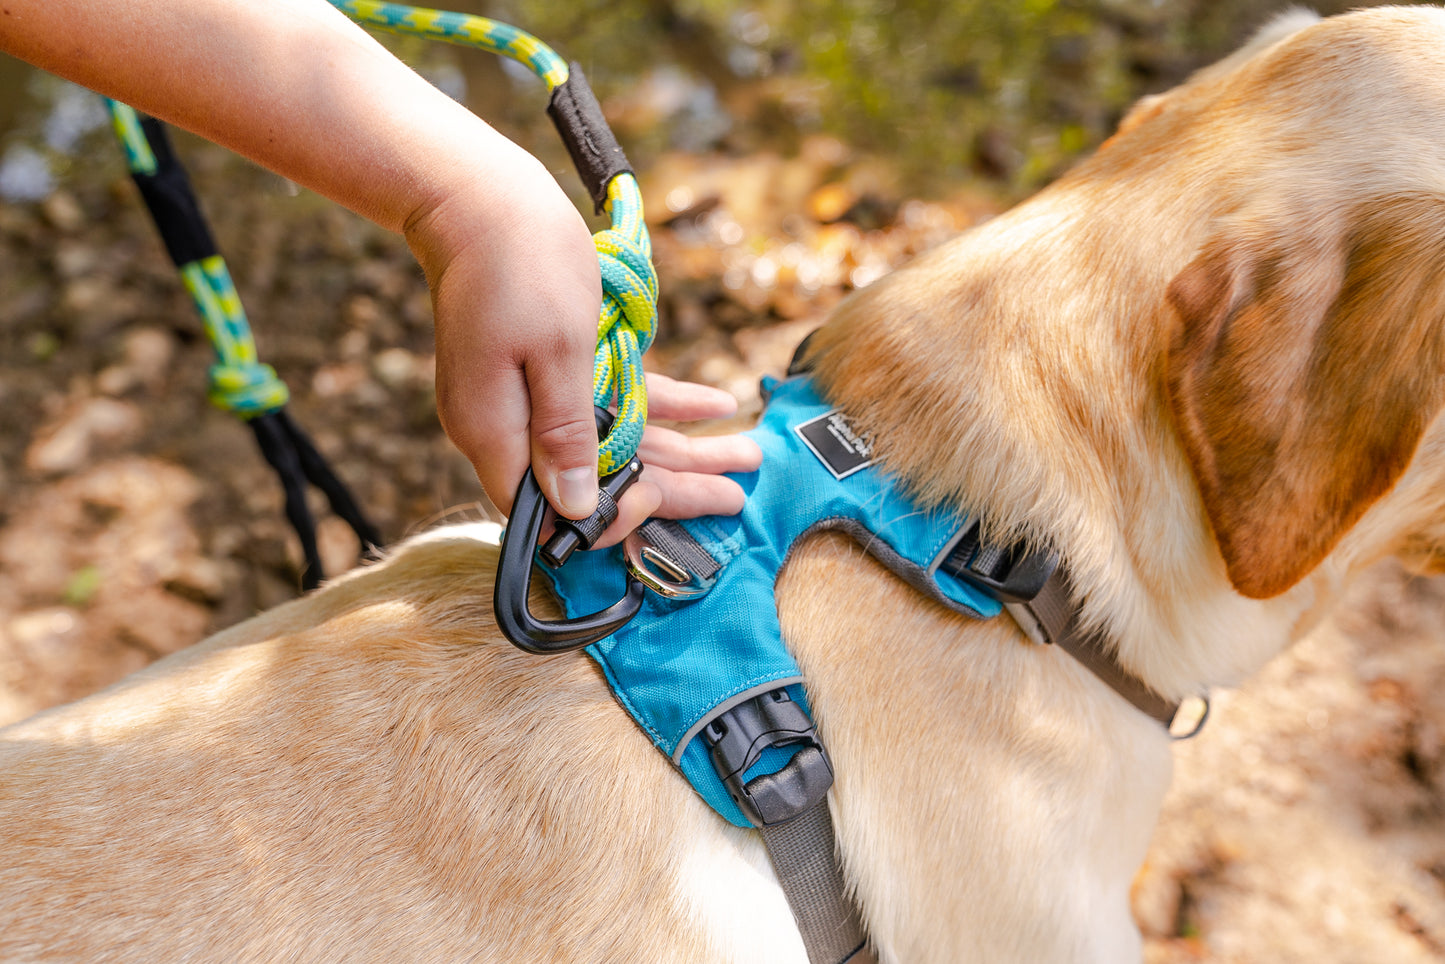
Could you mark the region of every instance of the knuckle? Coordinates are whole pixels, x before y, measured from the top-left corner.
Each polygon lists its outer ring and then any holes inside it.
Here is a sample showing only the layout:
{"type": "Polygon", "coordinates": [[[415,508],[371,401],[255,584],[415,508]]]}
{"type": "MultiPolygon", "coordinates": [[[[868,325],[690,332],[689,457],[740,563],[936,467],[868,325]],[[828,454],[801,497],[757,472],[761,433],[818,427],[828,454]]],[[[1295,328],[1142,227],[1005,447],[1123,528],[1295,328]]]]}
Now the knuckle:
{"type": "Polygon", "coordinates": [[[594,422],[589,419],[570,419],[553,424],[533,426],[533,437],[537,444],[550,452],[583,451],[596,447],[598,441],[594,422]]]}
{"type": "Polygon", "coordinates": [[[488,421],[475,406],[460,404],[438,402],[438,414],[443,430],[456,446],[464,452],[468,453],[490,446],[494,441],[494,434],[488,421]]]}
{"type": "Polygon", "coordinates": [[[589,357],[594,353],[596,345],[596,319],[589,320],[581,314],[567,313],[576,317],[571,323],[550,325],[540,332],[538,348],[545,356],[567,358],[575,356],[589,357]]]}

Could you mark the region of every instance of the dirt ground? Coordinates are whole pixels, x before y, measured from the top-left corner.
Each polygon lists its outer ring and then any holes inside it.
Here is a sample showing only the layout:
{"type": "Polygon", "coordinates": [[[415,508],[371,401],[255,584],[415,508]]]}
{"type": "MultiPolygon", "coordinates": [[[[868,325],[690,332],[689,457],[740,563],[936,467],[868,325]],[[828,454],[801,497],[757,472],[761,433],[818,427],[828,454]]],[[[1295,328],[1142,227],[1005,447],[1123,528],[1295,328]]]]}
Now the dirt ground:
{"type": "MultiPolygon", "coordinates": [[[[296,593],[299,551],[281,514],[281,495],[243,426],[203,402],[209,348],[129,184],[117,171],[0,210],[0,725],[83,695],[296,593]]],[[[1200,738],[1178,746],[1176,780],[1134,898],[1151,963],[1420,962],[1445,958],[1445,584],[1383,567],[1355,591],[1337,618],[1238,691],[1215,694],[1213,716],[1200,738]]],[[[261,352],[293,389],[292,409],[392,542],[441,519],[485,515],[470,468],[443,438],[434,412],[430,310],[419,272],[398,240],[215,150],[190,145],[186,152],[254,323],[261,352]]],[[[849,290],[998,209],[996,201],[975,192],[937,201],[911,200],[887,174],[829,138],[814,138],[794,157],[665,155],[644,179],[664,291],[663,332],[649,363],[660,371],[725,387],[755,412],[757,375],[781,372],[794,344],[849,290]]],[[[357,547],[344,526],[328,518],[322,525],[325,558],[333,573],[352,564],[357,547]]]]}

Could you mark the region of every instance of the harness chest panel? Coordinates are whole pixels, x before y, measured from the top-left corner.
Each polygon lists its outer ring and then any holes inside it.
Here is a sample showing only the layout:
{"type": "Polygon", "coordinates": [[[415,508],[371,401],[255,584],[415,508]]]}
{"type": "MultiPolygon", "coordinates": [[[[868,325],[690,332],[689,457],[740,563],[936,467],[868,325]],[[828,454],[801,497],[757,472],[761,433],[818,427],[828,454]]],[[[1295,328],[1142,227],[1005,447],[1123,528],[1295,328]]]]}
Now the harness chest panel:
{"type": "MultiPolygon", "coordinates": [[[[715,716],[762,692],[791,684],[794,699],[802,700],[800,671],[782,639],[774,597],[774,583],[798,537],[827,528],[848,531],[863,548],[920,591],[951,608],[983,619],[1000,613],[1000,602],[939,568],[966,530],[966,518],[943,510],[922,510],[901,491],[896,482],[868,461],[868,447],[816,393],[807,376],[764,385],[772,391],[760,425],[748,434],[764,450],[759,471],[731,476],[743,487],[747,502],[741,515],[690,520],[681,525],[722,566],[709,593],[692,599],[671,600],[649,593],[640,614],[622,629],[588,648],[623,706],[715,810],[738,827],[751,826],[715,772],[699,732],[715,716]]],[[[624,578],[620,548],[579,553],[560,569],[544,567],[569,615],[596,611],[617,598],[624,578]]],[[[767,753],[748,776],[778,770],[792,754],[780,750],[767,753]]]]}

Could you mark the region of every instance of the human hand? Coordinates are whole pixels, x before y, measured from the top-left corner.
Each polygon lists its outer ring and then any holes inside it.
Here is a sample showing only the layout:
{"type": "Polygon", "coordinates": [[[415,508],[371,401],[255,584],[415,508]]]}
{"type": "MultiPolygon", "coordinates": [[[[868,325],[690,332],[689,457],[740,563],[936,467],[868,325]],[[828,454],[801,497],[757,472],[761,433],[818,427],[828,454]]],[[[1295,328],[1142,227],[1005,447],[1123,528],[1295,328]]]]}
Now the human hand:
{"type": "MultiPolygon", "coordinates": [[[[691,436],[650,423],[645,429],[637,453],[644,466],[643,473],[619,501],[619,517],[597,542],[599,548],[618,542],[650,516],[680,520],[705,515],[733,515],[743,510],[744,496],[741,486],[721,473],[750,472],[760,467],[762,452],[754,441],[741,435],[691,436]]],[[[727,392],[701,385],[679,381],[657,373],[646,374],[649,417],[685,423],[734,415],[737,401],[727,392]]]]}
{"type": "MultiPolygon", "coordinates": [[[[461,185],[418,211],[404,231],[431,287],[436,321],[438,410],[446,433],[473,464],[487,494],[503,513],[510,511],[517,483],[529,463],[548,502],[567,518],[585,518],[597,505],[596,438],[591,382],[601,290],[596,251],[583,219],[539,162],[499,137],[500,144],[461,185]]],[[[619,502],[619,517],[600,544],[614,543],[651,514],[677,518],[741,511],[742,489],[717,473],[754,470],[762,457],[754,442],[739,437],[691,438],[649,425],[638,450],[648,469],[619,502]]],[[[730,415],[736,402],[725,392],[649,375],[649,407],[654,417],[684,421],[730,415]]]]}

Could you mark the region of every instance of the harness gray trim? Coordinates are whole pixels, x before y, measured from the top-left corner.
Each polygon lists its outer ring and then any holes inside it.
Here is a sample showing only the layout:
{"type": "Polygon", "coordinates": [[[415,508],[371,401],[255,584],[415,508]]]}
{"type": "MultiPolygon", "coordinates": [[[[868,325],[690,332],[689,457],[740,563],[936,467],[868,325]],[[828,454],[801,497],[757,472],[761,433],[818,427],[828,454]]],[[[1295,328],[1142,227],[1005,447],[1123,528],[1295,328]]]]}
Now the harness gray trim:
{"type": "Polygon", "coordinates": [[[767,682],[742,691],[714,708],[690,727],[678,743],[678,747],[672,757],[672,761],[675,765],[680,764],[682,756],[690,742],[696,736],[711,722],[736,707],[758,696],[786,686],[805,682],[803,676],[793,676],[767,682]]]}

